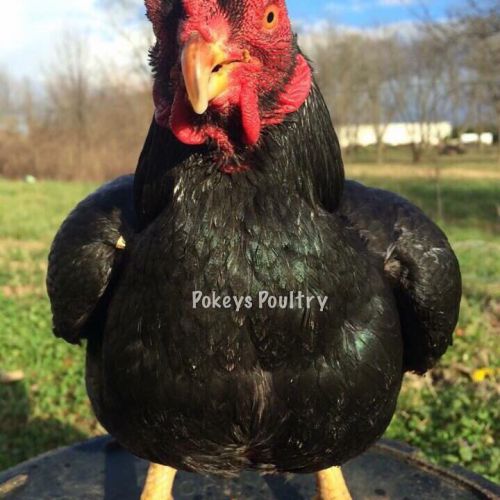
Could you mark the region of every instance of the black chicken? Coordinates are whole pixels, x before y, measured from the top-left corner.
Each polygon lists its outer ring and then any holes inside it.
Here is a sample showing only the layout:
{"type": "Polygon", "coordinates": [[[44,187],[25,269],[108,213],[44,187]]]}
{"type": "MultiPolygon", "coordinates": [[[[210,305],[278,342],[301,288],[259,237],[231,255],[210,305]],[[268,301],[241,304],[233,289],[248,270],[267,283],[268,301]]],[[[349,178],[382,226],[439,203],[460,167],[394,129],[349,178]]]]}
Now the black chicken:
{"type": "Polygon", "coordinates": [[[344,182],[341,154],[327,109],[293,35],[283,0],[146,0],[146,6],[158,41],[150,54],[155,77],[154,96],[156,111],[135,175],[110,182],[79,204],[63,224],[52,246],[47,280],[55,334],[74,344],[87,339],[87,390],[99,422],[128,450],[159,465],[151,465],[143,498],[161,498],[169,495],[176,469],[219,474],[235,474],[248,467],[264,472],[317,472],[320,499],[346,498],[348,494],[337,466],[365,450],[383,434],[393,415],[404,371],[426,372],[447,349],[456,323],[461,292],[459,266],[444,234],[418,209],[394,194],[344,182]],[[306,306],[221,308],[195,307],[194,291],[231,297],[257,297],[262,290],[277,298],[295,292],[329,299],[323,311],[316,300],[306,306]]]}

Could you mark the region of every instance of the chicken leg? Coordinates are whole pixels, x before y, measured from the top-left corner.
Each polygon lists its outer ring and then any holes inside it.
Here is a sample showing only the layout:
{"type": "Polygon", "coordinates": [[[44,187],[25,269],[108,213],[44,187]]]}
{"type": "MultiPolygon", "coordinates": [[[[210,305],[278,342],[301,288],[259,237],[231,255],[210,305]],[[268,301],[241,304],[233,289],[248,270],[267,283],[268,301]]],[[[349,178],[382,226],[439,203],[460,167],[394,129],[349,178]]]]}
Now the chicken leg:
{"type": "Polygon", "coordinates": [[[173,500],[172,492],[174,480],[177,470],[167,466],[151,463],[149,467],[144,487],[141,496],[141,500],[173,500]]]}
{"type": "Polygon", "coordinates": [[[316,500],[353,500],[350,494],[341,470],[340,467],[331,467],[331,468],[320,471],[316,474],[317,488],[317,493],[316,500]]]}

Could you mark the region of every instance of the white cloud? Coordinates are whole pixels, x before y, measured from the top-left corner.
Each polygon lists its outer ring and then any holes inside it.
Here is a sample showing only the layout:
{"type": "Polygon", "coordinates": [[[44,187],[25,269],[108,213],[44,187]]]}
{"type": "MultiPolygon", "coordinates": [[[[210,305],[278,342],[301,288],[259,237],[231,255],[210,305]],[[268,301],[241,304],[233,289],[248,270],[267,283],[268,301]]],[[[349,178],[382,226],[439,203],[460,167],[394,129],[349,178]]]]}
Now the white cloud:
{"type": "Polygon", "coordinates": [[[324,36],[325,30],[331,28],[340,33],[362,34],[374,38],[383,38],[394,35],[399,36],[404,39],[408,39],[417,35],[419,31],[419,26],[418,22],[410,21],[404,21],[387,24],[376,27],[364,28],[351,26],[343,24],[337,24],[333,25],[327,21],[319,21],[314,23],[298,22],[294,23],[299,34],[299,44],[306,54],[313,57],[315,48],[329,42],[324,36]]]}
{"type": "Polygon", "coordinates": [[[337,13],[350,12],[354,13],[358,12],[363,12],[370,8],[373,8],[373,4],[362,0],[353,0],[353,1],[342,3],[337,1],[330,3],[326,5],[325,10],[330,13],[336,14],[337,13]]]}
{"type": "MultiPolygon", "coordinates": [[[[125,68],[132,54],[132,48],[110,26],[109,15],[96,5],[97,0],[13,0],[4,2],[0,19],[0,68],[5,68],[18,78],[28,76],[39,81],[43,79],[44,73],[54,58],[54,47],[64,34],[73,30],[84,34],[92,57],[101,63],[125,68]]],[[[335,13],[340,14],[347,11],[360,12],[373,7],[373,1],[365,0],[355,0],[348,2],[334,1],[326,7],[335,19],[335,13]]],[[[296,24],[300,32],[309,34],[300,38],[307,46],[307,36],[313,36],[325,27],[325,21],[319,21],[313,26],[298,22],[296,24]]],[[[146,35],[139,26],[127,26],[127,35],[139,46],[144,46],[143,40],[146,35]]],[[[413,32],[411,23],[400,23],[379,28],[371,31],[392,30],[407,34],[413,32]]],[[[375,0],[382,6],[410,4],[415,0],[375,0]]],[[[354,31],[353,27],[335,25],[339,29],[354,31]]],[[[147,51],[141,49],[144,55],[144,61],[147,57],[147,51]]]]}
{"type": "Polygon", "coordinates": [[[2,15],[0,18],[0,47],[4,50],[8,50],[17,45],[21,40],[22,33],[20,32],[19,27],[21,26],[24,15],[24,6],[19,2],[9,2],[2,6],[2,15]]]}
{"type": "Polygon", "coordinates": [[[320,37],[326,29],[332,28],[336,31],[346,33],[358,33],[373,37],[382,37],[390,35],[400,35],[404,37],[411,37],[417,34],[420,25],[418,21],[402,21],[370,27],[359,27],[343,24],[333,24],[325,20],[312,23],[302,22],[296,21],[294,24],[301,37],[310,35],[320,37]]]}
{"type": "MultiPolygon", "coordinates": [[[[103,61],[107,58],[115,64],[126,64],[130,54],[130,49],[116,33],[110,28],[107,14],[97,7],[95,0],[31,0],[6,2],[2,7],[2,15],[0,19],[0,66],[19,78],[28,76],[37,80],[41,79],[42,69],[47,67],[54,58],[54,46],[69,30],[83,33],[88,43],[89,52],[103,61]]],[[[138,36],[140,29],[131,27],[129,35],[133,38],[138,36]]]]}

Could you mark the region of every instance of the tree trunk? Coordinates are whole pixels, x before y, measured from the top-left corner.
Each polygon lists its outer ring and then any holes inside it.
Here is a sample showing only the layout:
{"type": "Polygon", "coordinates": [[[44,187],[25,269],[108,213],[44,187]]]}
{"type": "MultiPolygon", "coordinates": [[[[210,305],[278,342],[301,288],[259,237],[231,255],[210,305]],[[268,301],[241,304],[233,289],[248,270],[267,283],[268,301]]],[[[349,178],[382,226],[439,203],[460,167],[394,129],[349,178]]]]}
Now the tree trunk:
{"type": "Polygon", "coordinates": [[[384,144],[383,139],[381,136],[377,141],[377,164],[379,165],[383,164],[384,160],[384,144]]]}
{"type": "Polygon", "coordinates": [[[500,114],[498,114],[497,117],[497,162],[500,167],[500,114]]]}
{"type": "Polygon", "coordinates": [[[444,223],[444,209],[442,196],[441,183],[441,173],[440,166],[438,161],[436,161],[435,166],[435,181],[436,193],[437,213],[438,219],[444,223]]]}
{"type": "Polygon", "coordinates": [[[423,149],[422,145],[416,144],[414,141],[411,145],[412,156],[412,160],[414,164],[416,164],[420,163],[422,157],[423,149]]]}
{"type": "Polygon", "coordinates": [[[478,136],[477,147],[477,151],[482,154],[484,151],[484,145],[482,141],[483,129],[483,127],[482,126],[478,126],[477,131],[478,136]]]}

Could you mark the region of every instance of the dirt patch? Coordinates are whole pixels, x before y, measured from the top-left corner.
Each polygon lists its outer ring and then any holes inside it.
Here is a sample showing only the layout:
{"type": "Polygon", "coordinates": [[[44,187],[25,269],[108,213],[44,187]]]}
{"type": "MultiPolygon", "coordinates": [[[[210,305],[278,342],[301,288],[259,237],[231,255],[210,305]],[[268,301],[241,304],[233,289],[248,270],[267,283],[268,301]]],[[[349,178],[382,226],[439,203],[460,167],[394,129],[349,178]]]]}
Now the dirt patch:
{"type": "Polygon", "coordinates": [[[7,285],[0,287],[0,290],[3,296],[7,298],[17,298],[35,295],[38,296],[42,296],[43,292],[39,287],[32,285],[7,285]]]}
{"type": "Polygon", "coordinates": [[[47,270],[47,262],[43,261],[27,260],[23,261],[11,260],[10,261],[2,262],[2,265],[6,265],[9,270],[13,272],[26,272],[31,273],[39,271],[45,273],[47,270]]]}
{"type": "Polygon", "coordinates": [[[19,240],[11,238],[0,238],[0,252],[4,252],[13,249],[19,249],[31,251],[40,251],[48,248],[47,243],[42,241],[36,240],[19,240]]]}

